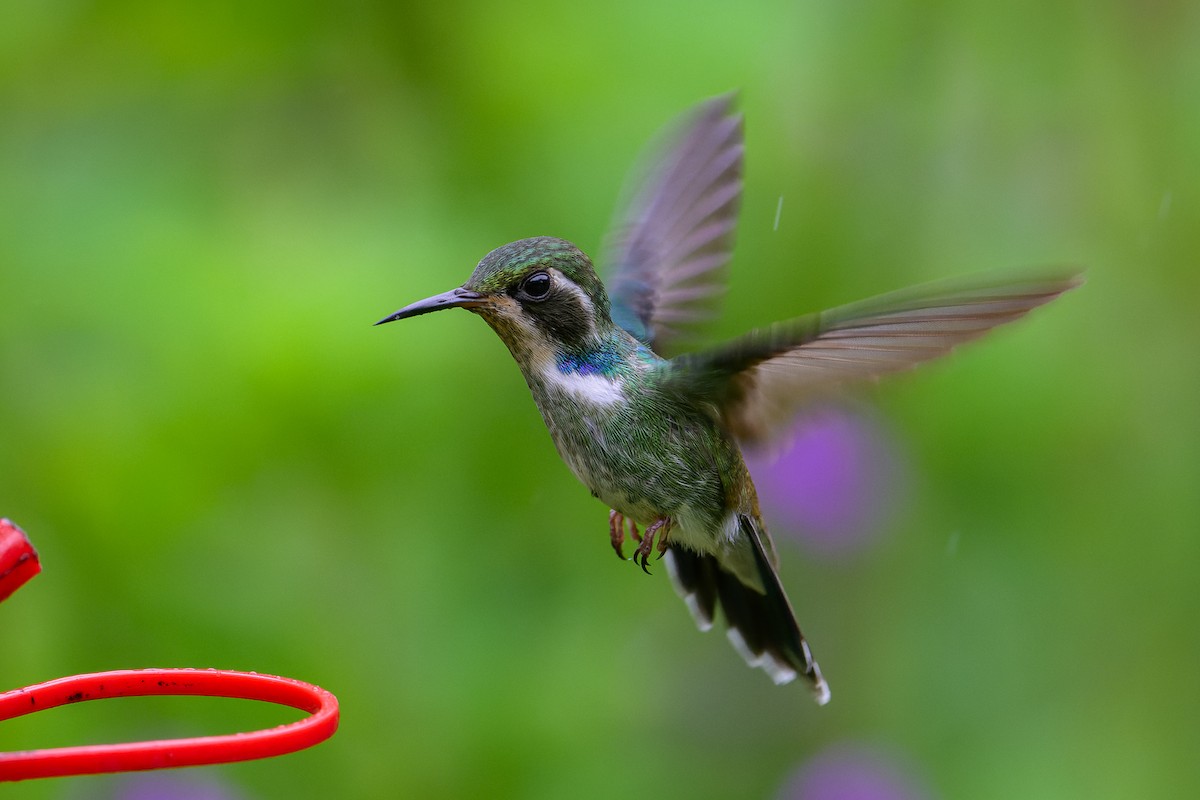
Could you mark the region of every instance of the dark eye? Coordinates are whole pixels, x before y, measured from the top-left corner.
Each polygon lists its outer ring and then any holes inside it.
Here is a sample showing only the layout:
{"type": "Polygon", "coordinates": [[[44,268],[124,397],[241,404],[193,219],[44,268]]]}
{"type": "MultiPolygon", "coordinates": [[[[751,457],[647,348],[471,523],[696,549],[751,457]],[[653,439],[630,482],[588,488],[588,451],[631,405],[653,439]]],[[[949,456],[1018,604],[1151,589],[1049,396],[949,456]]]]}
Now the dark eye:
{"type": "Polygon", "coordinates": [[[521,293],[532,300],[542,300],[546,298],[550,292],[552,280],[549,274],[543,271],[539,271],[528,276],[522,283],[520,287],[521,293]]]}

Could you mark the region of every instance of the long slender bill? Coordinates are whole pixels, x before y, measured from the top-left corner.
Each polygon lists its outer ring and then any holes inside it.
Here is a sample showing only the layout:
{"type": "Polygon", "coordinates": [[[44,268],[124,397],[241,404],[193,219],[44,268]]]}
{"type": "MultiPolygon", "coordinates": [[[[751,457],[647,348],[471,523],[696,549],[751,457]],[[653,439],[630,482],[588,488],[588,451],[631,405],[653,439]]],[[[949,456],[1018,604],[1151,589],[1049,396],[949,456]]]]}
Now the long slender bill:
{"type": "Polygon", "coordinates": [[[484,301],[484,295],[460,287],[413,303],[378,321],[375,325],[379,325],[390,322],[450,308],[461,307],[470,308],[480,306],[484,301]]]}

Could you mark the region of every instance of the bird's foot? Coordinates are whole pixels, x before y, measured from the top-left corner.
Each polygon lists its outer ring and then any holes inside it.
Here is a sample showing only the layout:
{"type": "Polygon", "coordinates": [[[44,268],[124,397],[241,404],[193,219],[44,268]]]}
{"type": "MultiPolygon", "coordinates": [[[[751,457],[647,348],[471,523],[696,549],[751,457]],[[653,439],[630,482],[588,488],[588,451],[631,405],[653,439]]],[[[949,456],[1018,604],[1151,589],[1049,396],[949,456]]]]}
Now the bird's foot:
{"type": "Polygon", "coordinates": [[[658,542],[657,549],[660,559],[666,550],[669,542],[669,533],[674,521],[669,517],[664,517],[657,520],[645,529],[633,558],[635,563],[639,563],[639,555],[641,568],[648,574],[647,562],[651,552],[655,549],[654,544],[655,535],[658,534],[658,542]]]}
{"type": "Polygon", "coordinates": [[[625,561],[622,546],[625,539],[625,530],[627,522],[630,529],[632,538],[640,543],[642,539],[635,522],[614,509],[610,511],[609,523],[611,543],[618,557],[625,561]]]}

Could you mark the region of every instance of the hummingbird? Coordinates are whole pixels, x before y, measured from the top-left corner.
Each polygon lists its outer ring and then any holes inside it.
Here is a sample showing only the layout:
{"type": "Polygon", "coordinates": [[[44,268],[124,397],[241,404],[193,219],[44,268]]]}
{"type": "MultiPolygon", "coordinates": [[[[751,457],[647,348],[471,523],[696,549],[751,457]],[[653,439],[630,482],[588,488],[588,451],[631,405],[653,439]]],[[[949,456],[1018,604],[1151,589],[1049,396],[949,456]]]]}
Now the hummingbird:
{"type": "Polygon", "coordinates": [[[777,685],[803,677],[819,705],[828,702],[831,692],[800,628],[779,577],[777,555],[765,525],[741,448],[762,448],[776,440],[813,397],[838,387],[908,369],[1021,316],[1082,282],[1078,271],[1064,270],[945,280],[769,325],[709,349],[673,354],[681,341],[714,312],[730,258],[743,183],[743,122],[730,94],[700,103],[672,127],[635,172],[606,243],[607,287],[584,252],[566,240],[545,235],[513,241],[486,254],[462,286],[400,308],[376,325],[452,308],[464,308],[482,317],[506,345],[526,381],[559,455],[579,480],[609,508],[608,540],[621,559],[627,534],[637,543],[632,559],[644,571],[655,552],[700,629],[709,631],[720,608],[729,641],[752,667],[762,667],[777,685]]]}

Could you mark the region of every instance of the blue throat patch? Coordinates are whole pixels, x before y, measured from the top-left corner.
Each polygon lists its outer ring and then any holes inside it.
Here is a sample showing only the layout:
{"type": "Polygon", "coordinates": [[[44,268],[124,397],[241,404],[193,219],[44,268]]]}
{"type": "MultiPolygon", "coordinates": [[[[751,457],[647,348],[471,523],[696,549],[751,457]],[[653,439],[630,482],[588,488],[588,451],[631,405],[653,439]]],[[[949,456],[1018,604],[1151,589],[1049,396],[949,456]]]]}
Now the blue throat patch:
{"type": "Polygon", "coordinates": [[[622,361],[622,357],[617,347],[607,343],[599,349],[585,353],[559,353],[556,359],[556,366],[561,374],[576,374],[588,376],[599,375],[597,376],[611,377],[616,374],[622,361]]]}

